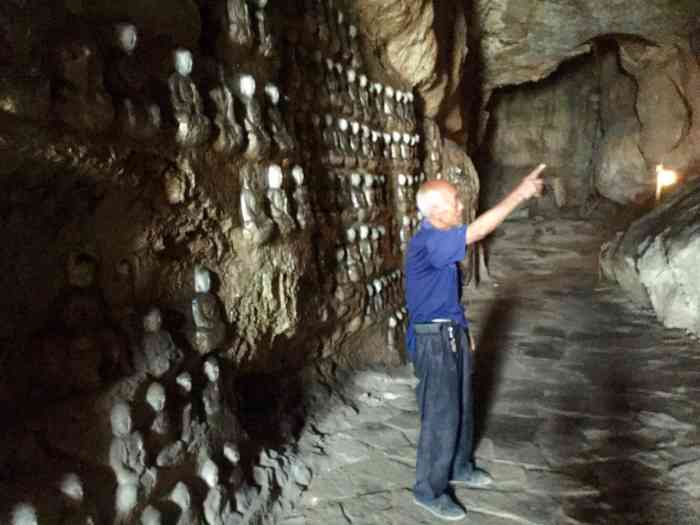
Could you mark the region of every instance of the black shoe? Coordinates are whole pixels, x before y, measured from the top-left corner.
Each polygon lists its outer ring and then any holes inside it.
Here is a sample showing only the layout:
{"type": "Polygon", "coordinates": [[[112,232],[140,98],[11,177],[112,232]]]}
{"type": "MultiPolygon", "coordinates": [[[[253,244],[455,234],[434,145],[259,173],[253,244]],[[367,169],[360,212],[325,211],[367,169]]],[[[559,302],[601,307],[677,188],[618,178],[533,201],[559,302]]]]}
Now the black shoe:
{"type": "Polygon", "coordinates": [[[414,503],[423,508],[437,517],[449,521],[458,521],[466,518],[466,512],[458,505],[454,501],[449,495],[445,494],[436,499],[431,501],[421,501],[414,497],[414,503]]]}
{"type": "Polygon", "coordinates": [[[471,488],[483,488],[493,483],[493,477],[486,471],[480,468],[475,467],[469,476],[463,476],[465,477],[458,476],[451,480],[449,484],[471,488]]]}

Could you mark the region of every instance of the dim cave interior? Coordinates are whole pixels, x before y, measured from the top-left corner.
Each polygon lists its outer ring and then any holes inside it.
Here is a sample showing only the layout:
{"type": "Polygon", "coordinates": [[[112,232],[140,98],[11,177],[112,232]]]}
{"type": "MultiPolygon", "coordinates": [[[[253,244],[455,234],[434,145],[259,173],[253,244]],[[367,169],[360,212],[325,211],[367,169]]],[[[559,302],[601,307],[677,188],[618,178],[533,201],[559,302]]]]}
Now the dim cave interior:
{"type": "Polygon", "coordinates": [[[489,237],[470,246],[460,268],[462,301],[476,345],[473,368],[475,458],[495,478],[492,486],[453,489],[473,525],[696,524],[700,522],[700,6],[697,0],[189,0],[6,0],[0,3],[0,331],[0,525],[263,525],[417,525],[437,522],[412,500],[421,417],[415,396],[418,379],[404,346],[411,316],[405,301],[405,257],[411,239],[423,227],[415,196],[424,182],[441,178],[457,188],[465,225],[503,201],[533,167],[545,162],[544,193],[517,207],[489,237]]]}

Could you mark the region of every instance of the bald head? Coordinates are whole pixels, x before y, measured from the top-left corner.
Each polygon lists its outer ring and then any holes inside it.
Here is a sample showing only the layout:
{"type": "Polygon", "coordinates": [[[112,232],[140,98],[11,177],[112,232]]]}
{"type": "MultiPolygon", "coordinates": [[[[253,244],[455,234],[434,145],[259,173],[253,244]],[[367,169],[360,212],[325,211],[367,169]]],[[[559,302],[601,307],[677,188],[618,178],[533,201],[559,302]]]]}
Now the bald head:
{"type": "Polygon", "coordinates": [[[422,184],[418,190],[416,198],[419,211],[435,226],[439,228],[449,228],[457,225],[461,223],[461,215],[463,207],[458,197],[457,188],[449,182],[442,180],[429,180],[422,184]]]}
{"type": "Polygon", "coordinates": [[[424,216],[429,217],[438,209],[443,208],[456,191],[456,188],[449,182],[442,180],[429,180],[422,184],[419,189],[416,196],[418,209],[424,216]]]}

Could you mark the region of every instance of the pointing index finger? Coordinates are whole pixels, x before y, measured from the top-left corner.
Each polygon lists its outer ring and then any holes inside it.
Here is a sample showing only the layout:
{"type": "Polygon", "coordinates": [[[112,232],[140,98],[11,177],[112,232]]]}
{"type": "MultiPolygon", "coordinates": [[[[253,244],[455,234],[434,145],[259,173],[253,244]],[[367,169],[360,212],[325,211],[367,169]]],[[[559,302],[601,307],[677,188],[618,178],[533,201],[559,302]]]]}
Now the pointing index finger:
{"type": "Polygon", "coordinates": [[[546,167],[546,164],[542,163],[541,162],[527,177],[533,180],[537,180],[539,176],[546,167]]]}

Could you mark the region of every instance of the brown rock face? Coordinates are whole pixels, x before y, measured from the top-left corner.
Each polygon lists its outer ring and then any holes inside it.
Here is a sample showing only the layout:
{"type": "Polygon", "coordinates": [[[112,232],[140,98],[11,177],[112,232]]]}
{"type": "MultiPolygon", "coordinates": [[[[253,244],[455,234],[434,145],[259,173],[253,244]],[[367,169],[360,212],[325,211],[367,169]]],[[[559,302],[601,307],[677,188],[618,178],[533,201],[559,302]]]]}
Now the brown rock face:
{"type": "MultiPolygon", "coordinates": [[[[590,60],[579,60],[574,64],[570,64],[543,82],[510,90],[505,90],[494,97],[491,107],[492,121],[487,139],[482,172],[485,176],[483,201],[488,206],[495,204],[512,189],[520,178],[541,161],[549,165],[544,175],[561,178],[570,206],[582,203],[590,192],[591,186],[590,170],[599,118],[598,84],[595,65],[590,60]]],[[[549,193],[532,204],[540,211],[548,210],[553,211],[557,205],[553,193],[549,193]]]]}
{"type": "Polygon", "coordinates": [[[425,115],[429,117],[442,116],[441,124],[446,124],[449,131],[459,131],[463,126],[461,114],[462,98],[460,94],[461,82],[467,51],[467,27],[464,7],[461,3],[445,2],[394,0],[389,1],[373,0],[360,0],[354,4],[362,29],[367,32],[368,41],[379,58],[379,67],[384,70],[378,73],[387,76],[395,75],[412,88],[423,98],[425,115]]]}
{"type": "Polygon", "coordinates": [[[634,0],[624,1],[590,0],[482,0],[475,3],[475,24],[481,46],[481,59],[484,70],[484,90],[489,91],[497,87],[545,78],[565,60],[588,51],[592,40],[605,35],[629,35],[660,43],[688,45],[688,21],[693,19],[697,13],[697,2],[690,0],[669,1],[665,0],[634,0]]]}

